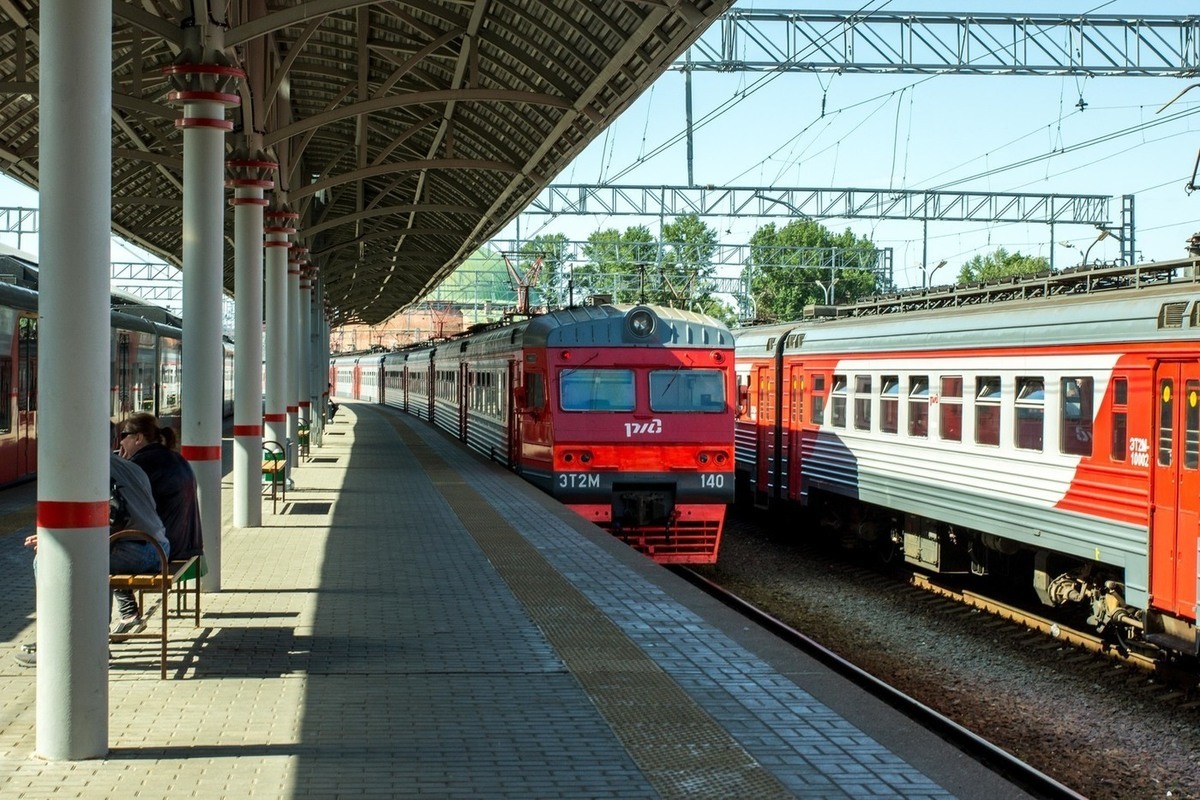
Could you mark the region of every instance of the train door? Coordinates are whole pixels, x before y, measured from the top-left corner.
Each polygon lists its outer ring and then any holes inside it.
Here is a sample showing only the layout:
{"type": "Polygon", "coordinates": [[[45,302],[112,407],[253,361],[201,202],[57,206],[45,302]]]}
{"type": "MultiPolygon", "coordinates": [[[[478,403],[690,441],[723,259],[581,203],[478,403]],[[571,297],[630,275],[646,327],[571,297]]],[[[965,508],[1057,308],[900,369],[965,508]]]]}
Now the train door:
{"type": "Polygon", "coordinates": [[[507,385],[501,392],[502,402],[508,402],[509,406],[507,438],[507,465],[512,466],[517,465],[519,456],[521,433],[520,426],[522,415],[522,402],[525,398],[525,391],[517,392],[515,388],[521,386],[518,368],[518,362],[514,359],[510,359],[507,364],[507,385]]]}
{"type": "Polygon", "coordinates": [[[802,428],[806,383],[802,366],[794,363],[788,371],[787,379],[789,390],[784,406],[787,419],[783,427],[786,481],[786,493],[782,495],[791,500],[801,500],[802,451],[803,435],[802,428]]]}
{"type": "Polygon", "coordinates": [[[459,439],[467,441],[467,430],[469,417],[468,406],[474,396],[474,381],[478,376],[471,373],[467,363],[460,363],[459,376],[458,417],[458,423],[459,439]]]}
{"type": "Polygon", "coordinates": [[[1190,363],[1159,363],[1155,373],[1157,446],[1152,460],[1154,508],[1152,514],[1151,545],[1151,595],[1155,607],[1184,618],[1194,619],[1196,599],[1197,540],[1200,529],[1200,511],[1197,506],[1200,495],[1200,364],[1190,363]]]}
{"type": "Polygon", "coordinates": [[[756,450],[757,454],[755,498],[756,505],[767,502],[771,493],[773,478],[772,474],[778,455],[775,449],[776,439],[775,420],[775,369],[768,365],[756,365],[754,385],[757,390],[756,450]]]}
{"type": "Polygon", "coordinates": [[[17,384],[16,389],[17,477],[29,476],[36,471],[37,449],[37,321],[35,316],[21,316],[18,320],[17,384]]]}

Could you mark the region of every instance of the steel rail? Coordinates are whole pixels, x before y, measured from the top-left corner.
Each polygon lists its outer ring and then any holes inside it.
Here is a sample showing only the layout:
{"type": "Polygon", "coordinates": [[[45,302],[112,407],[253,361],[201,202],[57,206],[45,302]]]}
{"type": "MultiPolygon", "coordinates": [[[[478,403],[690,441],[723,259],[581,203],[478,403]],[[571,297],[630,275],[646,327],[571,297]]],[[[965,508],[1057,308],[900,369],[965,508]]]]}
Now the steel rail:
{"type": "Polygon", "coordinates": [[[771,632],[840,675],[956,746],[966,754],[1032,795],[1047,800],[1086,800],[1083,796],[964,727],[853,664],[804,634],[704,577],[685,567],[673,566],[671,570],[719,601],[771,632]]]}

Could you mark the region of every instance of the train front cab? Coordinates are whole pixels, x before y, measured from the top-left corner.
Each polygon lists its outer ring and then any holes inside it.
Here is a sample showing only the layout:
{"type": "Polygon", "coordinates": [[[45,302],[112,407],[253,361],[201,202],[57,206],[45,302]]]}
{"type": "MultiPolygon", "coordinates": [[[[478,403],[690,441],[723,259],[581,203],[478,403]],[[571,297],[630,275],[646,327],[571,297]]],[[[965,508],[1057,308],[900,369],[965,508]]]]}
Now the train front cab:
{"type": "Polygon", "coordinates": [[[637,307],[615,325],[610,320],[617,309],[572,309],[573,317],[532,321],[522,357],[522,390],[518,392],[519,462],[523,475],[584,517],[661,563],[715,563],[727,505],[733,500],[733,408],[734,386],[732,339],[726,330],[695,321],[698,316],[666,309],[642,309],[652,320],[645,329],[655,332],[648,338],[637,333],[637,307]],[[549,324],[560,326],[553,333],[538,328],[549,324]],[[669,334],[690,327],[690,336],[669,334]]]}

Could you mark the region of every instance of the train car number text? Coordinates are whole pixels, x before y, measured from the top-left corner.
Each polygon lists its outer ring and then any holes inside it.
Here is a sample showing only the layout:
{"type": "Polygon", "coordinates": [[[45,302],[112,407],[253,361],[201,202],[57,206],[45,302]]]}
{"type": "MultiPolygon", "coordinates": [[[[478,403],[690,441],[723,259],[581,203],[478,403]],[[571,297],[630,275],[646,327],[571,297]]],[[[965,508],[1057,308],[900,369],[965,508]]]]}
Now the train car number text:
{"type": "Polygon", "coordinates": [[[576,473],[559,473],[558,479],[559,487],[576,489],[581,488],[594,488],[599,489],[601,485],[599,474],[576,473]]]}

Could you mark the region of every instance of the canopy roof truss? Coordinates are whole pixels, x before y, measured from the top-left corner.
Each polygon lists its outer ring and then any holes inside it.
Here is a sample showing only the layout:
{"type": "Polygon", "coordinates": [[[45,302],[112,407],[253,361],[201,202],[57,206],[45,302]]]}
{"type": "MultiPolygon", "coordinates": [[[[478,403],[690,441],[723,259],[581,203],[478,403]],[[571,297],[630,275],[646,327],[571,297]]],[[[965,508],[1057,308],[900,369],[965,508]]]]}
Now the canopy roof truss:
{"type": "MultiPolygon", "coordinates": [[[[230,153],[261,154],[279,163],[273,203],[300,213],[297,238],[324,281],[326,302],[335,321],[379,322],[428,291],[520,211],[730,5],[733,0],[330,0],[136,0],[113,0],[113,230],[173,263],[180,264],[182,232],[182,136],[174,124],[180,111],[165,100],[171,88],[162,68],[211,48],[247,74],[237,87],[242,103],[228,113],[235,127],[226,144],[230,153]]],[[[0,172],[36,188],[38,184],[38,0],[0,0],[0,172]]],[[[233,288],[232,260],[226,264],[225,285],[233,288]]]]}

